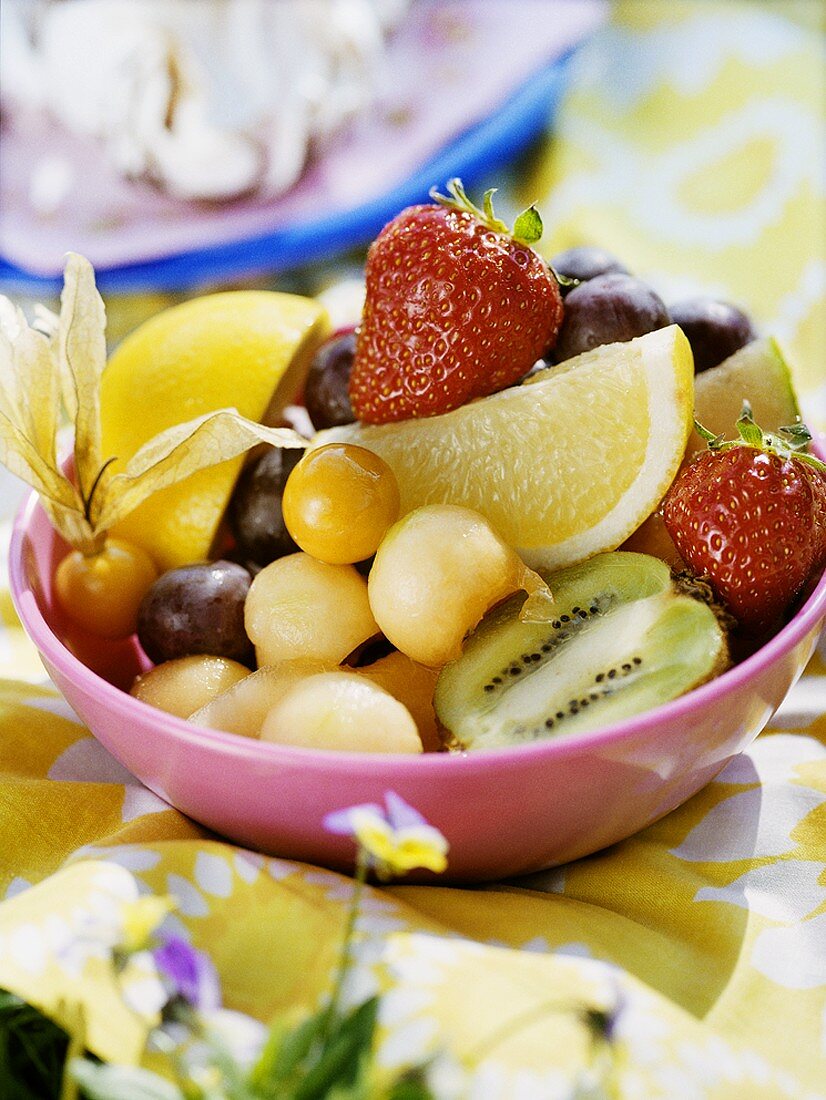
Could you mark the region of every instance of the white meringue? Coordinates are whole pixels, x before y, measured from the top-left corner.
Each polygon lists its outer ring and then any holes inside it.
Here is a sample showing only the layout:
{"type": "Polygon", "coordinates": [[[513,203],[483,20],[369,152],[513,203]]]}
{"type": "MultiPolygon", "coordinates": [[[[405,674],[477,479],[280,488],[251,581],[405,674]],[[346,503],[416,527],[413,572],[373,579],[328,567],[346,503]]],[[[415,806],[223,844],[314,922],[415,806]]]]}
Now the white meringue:
{"type": "Polygon", "coordinates": [[[0,14],[0,62],[4,107],[44,110],[71,132],[103,141],[111,162],[123,176],[150,180],[166,192],[184,199],[227,200],[254,191],[276,196],[299,179],[312,146],[327,139],[373,102],[386,36],[403,16],[411,0],[197,0],[60,0],[4,0],[0,14]]]}

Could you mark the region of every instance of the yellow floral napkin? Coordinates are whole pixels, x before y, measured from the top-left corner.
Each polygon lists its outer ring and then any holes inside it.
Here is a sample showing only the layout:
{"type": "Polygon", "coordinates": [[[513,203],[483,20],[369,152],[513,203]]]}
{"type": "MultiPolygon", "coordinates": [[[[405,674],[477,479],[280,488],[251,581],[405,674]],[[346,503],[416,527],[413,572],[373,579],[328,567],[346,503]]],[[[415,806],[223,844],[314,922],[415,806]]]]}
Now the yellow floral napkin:
{"type": "Polygon", "coordinates": [[[575,59],[571,89],[555,129],[523,191],[530,202],[536,199],[549,233],[543,245],[548,253],[576,244],[597,244],[617,253],[634,272],[651,279],[668,301],[703,292],[726,298],[748,309],[761,329],[778,337],[790,353],[810,428],[826,433],[826,51],[826,6],[814,0],[679,0],[617,0],[612,20],[575,59]]]}
{"type": "MultiPolygon", "coordinates": [[[[381,990],[379,1064],[388,1069],[432,1056],[436,1096],[539,1100],[578,1096],[810,1100],[826,1096],[826,669],[822,648],[766,732],[695,798],[647,830],[601,853],[521,882],[473,889],[395,885],[368,889],[356,932],[357,965],[346,994],[352,1003],[381,990]],[[589,1037],[570,1005],[584,1004],[610,1013],[613,1056],[595,1079],[589,1068],[589,1037]]],[[[791,347],[808,415],[823,427],[823,60],[815,20],[788,18],[807,5],[620,3],[612,20],[582,52],[555,137],[542,152],[539,174],[554,248],[585,240],[613,248],[641,273],[656,275],[676,289],[711,289],[743,302],[791,347]]],[[[172,894],[179,904],[166,926],[209,953],[219,972],[226,1005],[265,1020],[288,1007],[315,1007],[328,990],[352,883],[341,875],[236,848],[187,820],[140,785],[93,739],[46,680],[4,592],[0,592],[0,943],[0,984],[56,1014],[68,995],[85,1002],[90,1049],[111,1060],[136,1061],[152,1011],[150,976],[135,969],[125,982],[146,1011],[123,1011],[93,949],[82,951],[83,932],[141,894],[172,894]]]]}

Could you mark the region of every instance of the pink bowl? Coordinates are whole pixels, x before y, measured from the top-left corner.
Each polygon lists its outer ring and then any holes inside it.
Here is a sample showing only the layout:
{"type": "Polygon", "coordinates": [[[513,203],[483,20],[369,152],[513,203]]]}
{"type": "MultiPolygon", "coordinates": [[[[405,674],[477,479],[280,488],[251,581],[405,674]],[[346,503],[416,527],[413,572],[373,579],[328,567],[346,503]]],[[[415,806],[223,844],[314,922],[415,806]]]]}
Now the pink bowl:
{"type": "Polygon", "coordinates": [[[380,802],[386,790],[395,790],[447,836],[450,846],[448,877],[454,881],[482,881],[529,873],[588,854],[629,836],[674,809],[707,783],[762,730],[811,657],[826,615],[826,575],[793,619],[759,651],[715,680],[665,706],[590,734],[468,755],[431,754],[418,757],[337,753],[282,747],[196,727],[138,701],[124,692],[141,666],[141,652],[132,640],[111,644],[81,633],[64,618],[54,600],[51,576],[65,549],[33,495],[17,516],[10,552],[11,589],[16,608],[52,679],[97,739],[151,790],[200,823],[240,843],[279,856],[345,869],[352,865],[351,841],[326,833],[321,821],[327,812],[363,802],[380,802]]]}

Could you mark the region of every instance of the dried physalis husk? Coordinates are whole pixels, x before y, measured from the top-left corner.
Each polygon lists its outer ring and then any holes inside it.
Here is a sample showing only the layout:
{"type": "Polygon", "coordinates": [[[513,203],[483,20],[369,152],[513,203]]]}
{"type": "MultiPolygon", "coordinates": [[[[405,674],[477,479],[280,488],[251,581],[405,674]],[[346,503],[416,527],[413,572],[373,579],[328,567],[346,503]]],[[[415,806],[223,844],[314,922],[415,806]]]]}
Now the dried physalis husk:
{"type": "MultiPolygon", "coordinates": [[[[68,254],[58,322],[42,311],[30,327],[23,313],[7,299],[0,297],[0,462],[37,491],[51,523],[72,548],[91,562],[105,552],[108,531],[152,494],[185,479],[197,471],[238,456],[260,442],[281,447],[306,447],[306,440],[292,429],[267,427],[247,419],[231,408],[217,410],[159,433],[136,452],[119,473],[111,474],[112,457],[101,453],[100,382],[106,361],[105,308],[96,288],[91,264],[78,254],[68,254]],[[74,428],[74,481],[65,475],[59,462],[57,441],[61,401],[74,428]]],[[[94,566],[104,572],[102,558],[94,566]]]]}

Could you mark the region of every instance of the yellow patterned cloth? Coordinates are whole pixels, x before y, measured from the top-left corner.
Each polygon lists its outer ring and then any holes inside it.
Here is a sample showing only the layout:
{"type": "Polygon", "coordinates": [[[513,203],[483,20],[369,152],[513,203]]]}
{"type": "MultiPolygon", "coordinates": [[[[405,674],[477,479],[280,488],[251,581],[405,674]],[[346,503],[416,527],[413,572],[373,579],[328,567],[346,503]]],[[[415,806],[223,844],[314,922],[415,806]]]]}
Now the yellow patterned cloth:
{"type": "Polygon", "coordinates": [[[524,192],[528,201],[536,200],[549,231],[544,250],[551,252],[579,243],[597,244],[615,252],[637,273],[652,280],[668,302],[702,292],[726,298],[748,309],[762,330],[775,334],[790,351],[806,416],[812,428],[826,433],[826,63],[824,52],[826,6],[816,0],[782,0],[778,3],[735,0],[618,0],[612,20],[576,58],[570,92],[556,130],[524,192]]]}
{"type": "MultiPolygon", "coordinates": [[[[826,1092],[826,665],[822,648],[765,733],[698,795],[652,827],[609,850],[523,882],[475,889],[398,886],[368,890],[358,929],[358,964],[348,997],[383,990],[379,1059],[388,1068],[442,1052],[437,1096],[539,1100],[588,1095],[657,1100],[815,1100],[826,1092]],[[613,1069],[599,1086],[586,1083],[587,1034],[566,1007],[574,1002],[616,1008],[613,1069]]],[[[815,18],[807,18],[818,5],[623,4],[578,59],[575,82],[539,168],[554,248],[587,239],[617,250],[637,271],[670,278],[673,289],[712,289],[742,302],[792,347],[808,415],[824,418],[823,56],[815,18]]],[[[87,996],[90,1046],[102,1056],[129,1061],[140,1056],[141,1018],[121,1011],[97,959],[66,956],[67,938],[89,908],[99,915],[135,887],[179,899],[171,927],[213,956],[227,1005],[266,1020],[289,1005],[315,1006],[329,987],[351,885],[348,879],[317,868],[260,856],[212,837],[141,786],[89,735],[50,685],[0,591],[0,899],[0,983],[52,1010],[62,995],[87,996]]]]}

